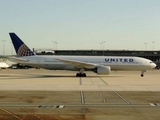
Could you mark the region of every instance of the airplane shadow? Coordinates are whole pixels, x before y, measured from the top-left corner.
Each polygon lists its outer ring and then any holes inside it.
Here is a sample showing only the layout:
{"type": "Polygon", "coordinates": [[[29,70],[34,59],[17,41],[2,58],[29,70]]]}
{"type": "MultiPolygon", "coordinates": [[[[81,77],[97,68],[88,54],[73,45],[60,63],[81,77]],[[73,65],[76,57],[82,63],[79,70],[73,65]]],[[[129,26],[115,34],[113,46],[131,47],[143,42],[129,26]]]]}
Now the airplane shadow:
{"type": "Polygon", "coordinates": [[[33,76],[31,77],[40,78],[96,78],[97,76],[97,78],[101,77],[105,78],[114,77],[125,77],[121,75],[117,76],[119,75],[117,75],[113,76],[115,75],[109,76],[105,75],[107,76],[102,75],[104,76],[97,75],[99,76],[95,75],[89,75],[86,77],[77,77],[74,75],[36,75],[30,74],[33,76]]]}
{"type": "Polygon", "coordinates": [[[0,78],[3,77],[2,81],[4,79],[11,79],[9,80],[14,79],[32,79],[43,78],[47,78],[45,79],[50,78],[78,78],[76,79],[81,78],[99,78],[97,79],[104,78],[109,78],[120,77],[124,77],[126,76],[119,75],[115,75],[115,76],[113,75],[109,76],[111,75],[106,76],[108,75],[104,76],[97,75],[99,76],[95,75],[89,75],[86,77],[77,77],[74,75],[38,75],[32,74],[28,74],[26,75],[22,76],[24,75],[19,76],[21,75],[17,75],[11,76],[13,75],[0,75],[0,78]]]}

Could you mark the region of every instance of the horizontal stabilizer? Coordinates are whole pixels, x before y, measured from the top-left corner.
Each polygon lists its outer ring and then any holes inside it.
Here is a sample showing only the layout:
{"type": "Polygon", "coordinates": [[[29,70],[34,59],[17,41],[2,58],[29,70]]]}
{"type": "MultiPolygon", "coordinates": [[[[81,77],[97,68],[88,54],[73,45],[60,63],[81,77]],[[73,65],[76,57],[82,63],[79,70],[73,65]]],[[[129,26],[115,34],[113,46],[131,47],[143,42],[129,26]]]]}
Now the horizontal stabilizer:
{"type": "Polygon", "coordinates": [[[12,60],[11,61],[19,63],[20,62],[28,62],[28,60],[20,58],[14,57],[12,57],[8,59],[12,60]]]}

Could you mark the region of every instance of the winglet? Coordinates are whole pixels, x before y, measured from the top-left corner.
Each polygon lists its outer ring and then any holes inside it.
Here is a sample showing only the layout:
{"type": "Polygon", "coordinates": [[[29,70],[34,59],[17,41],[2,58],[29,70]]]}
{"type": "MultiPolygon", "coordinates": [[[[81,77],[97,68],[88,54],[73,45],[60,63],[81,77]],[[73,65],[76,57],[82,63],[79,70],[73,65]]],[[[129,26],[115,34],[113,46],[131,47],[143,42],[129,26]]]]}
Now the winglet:
{"type": "Polygon", "coordinates": [[[11,39],[14,46],[15,50],[17,54],[17,56],[31,56],[35,55],[24,43],[15,33],[9,33],[11,39]]]}

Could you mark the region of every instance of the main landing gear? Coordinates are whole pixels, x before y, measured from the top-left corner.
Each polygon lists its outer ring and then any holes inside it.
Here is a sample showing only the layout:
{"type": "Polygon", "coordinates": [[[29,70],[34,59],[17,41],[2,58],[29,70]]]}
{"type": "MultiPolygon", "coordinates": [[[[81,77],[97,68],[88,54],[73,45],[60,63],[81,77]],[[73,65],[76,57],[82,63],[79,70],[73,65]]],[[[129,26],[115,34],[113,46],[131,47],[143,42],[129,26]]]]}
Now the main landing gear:
{"type": "Polygon", "coordinates": [[[86,77],[86,74],[84,73],[78,73],[77,72],[76,77],[86,77]]]}
{"type": "Polygon", "coordinates": [[[86,69],[82,68],[81,68],[79,72],[79,73],[76,74],[76,77],[86,77],[86,73],[84,73],[84,70],[86,69]]]}

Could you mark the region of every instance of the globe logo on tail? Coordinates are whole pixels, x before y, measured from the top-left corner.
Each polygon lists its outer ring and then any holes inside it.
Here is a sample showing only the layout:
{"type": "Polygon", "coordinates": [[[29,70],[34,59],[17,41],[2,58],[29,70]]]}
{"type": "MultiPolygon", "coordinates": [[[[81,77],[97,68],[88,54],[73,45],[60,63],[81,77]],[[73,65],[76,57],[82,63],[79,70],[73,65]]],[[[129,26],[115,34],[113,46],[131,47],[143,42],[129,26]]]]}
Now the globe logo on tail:
{"type": "Polygon", "coordinates": [[[17,52],[17,55],[20,56],[33,56],[35,54],[24,44],[22,44],[19,48],[17,52]]]}

